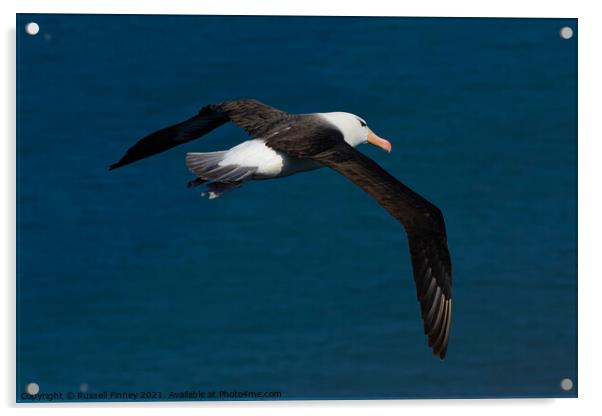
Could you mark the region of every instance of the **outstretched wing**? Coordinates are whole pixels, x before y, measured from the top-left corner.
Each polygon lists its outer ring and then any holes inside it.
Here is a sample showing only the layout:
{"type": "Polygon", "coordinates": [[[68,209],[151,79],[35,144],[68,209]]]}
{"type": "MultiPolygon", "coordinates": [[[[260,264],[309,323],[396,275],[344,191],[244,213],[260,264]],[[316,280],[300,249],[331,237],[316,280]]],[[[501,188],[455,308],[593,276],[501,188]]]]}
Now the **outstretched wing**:
{"type": "Polygon", "coordinates": [[[123,166],[164,151],[176,146],[198,138],[230,121],[247,131],[250,135],[259,136],[266,133],[274,125],[291,116],[290,114],[268,106],[256,100],[250,99],[229,101],[218,104],[207,105],[201,109],[197,115],[177,124],[162,129],[143,138],[131,147],[119,161],[110,166],[110,170],[123,166]]]}
{"type": "MultiPolygon", "coordinates": [[[[311,156],[311,158],[335,170],[346,177],[369,194],[405,227],[408,238],[414,277],[424,325],[424,331],[428,338],[428,343],[434,354],[443,359],[446,355],[450,331],[452,304],[451,300],[452,272],[443,215],[437,207],[393,177],[372,160],[346,143],[342,142],[325,151],[311,156]]],[[[288,149],[294,153],[296,149],[288,149]]]]}

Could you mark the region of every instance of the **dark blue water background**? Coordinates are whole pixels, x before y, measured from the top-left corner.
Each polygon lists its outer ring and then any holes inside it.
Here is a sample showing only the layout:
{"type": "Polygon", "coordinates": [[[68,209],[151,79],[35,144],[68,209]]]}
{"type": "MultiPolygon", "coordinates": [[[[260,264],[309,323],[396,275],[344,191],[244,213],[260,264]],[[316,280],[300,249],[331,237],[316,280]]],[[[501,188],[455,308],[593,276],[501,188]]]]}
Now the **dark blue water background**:
{"type": "Polygon", "coordinates": [[[576,180],[577,148],[577,39],[562,40],[558,30],[568,24],[577,32],[576,19],[471,19],[21,15],[17,17],[18,89],[18,336],[17,395],[32,380],[45,392],[78,392],[83,383],[92,394],[107,391],[280,391],[284,399],[576,396],[559,388],[561,378],[577,378],[577,281],[576,180]],[[422,332],[405,235],[401,226],[364,193],[336,173],[325,169],[280,180],[256,182],[212,202],[185,188],[191,176],[184,165],[184,152],[226,149],[246,137],[236,127],[225,127],[200,140],[114,172],[106,170],[128,147],[145,134],[191,116],[204,104],[250,96],[291,112],[350,111],[366,119],[373,130],[394,143],[392,155],[366,146],[361,149],[401,180],[438,205],[445,214],[454,269],[454,317],[448,357],[443,363],[431,355],[422,332]],[[28,36],[22,28],[30,20],[41,24],[38,36],[28,36]]]}

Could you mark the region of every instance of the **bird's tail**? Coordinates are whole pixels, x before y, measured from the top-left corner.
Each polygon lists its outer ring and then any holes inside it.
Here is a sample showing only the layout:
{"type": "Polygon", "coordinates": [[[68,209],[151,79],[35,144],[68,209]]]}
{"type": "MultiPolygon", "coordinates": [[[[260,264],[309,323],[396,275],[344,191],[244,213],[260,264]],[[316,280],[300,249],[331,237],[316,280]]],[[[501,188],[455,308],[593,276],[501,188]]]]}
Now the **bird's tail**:
{"type": "Polygon", "coordinates": [[[256,167],[248,167],[235,164],[222,164],[227,151],[218,151],[220,152],[200,153],[188,153],[186,157],[186,162],[189,170],[199,178],[205,181],[210,182],[237,183],[250,179],[257,169],[256,167]]]}
{"type": "Polygon", "coordinates": [[[246,167],[234,164],[227,165],[223,163],[227,151],[217,151],[219,152],[201,153],[187,153],[186,160],[189,170],[198,177],[194,180],[189,182],[188,186],[192,187],[207,183],[207,190],[201,194],[211,199],[217,198],[223,194],[240,186],[246,181],[252,178],[257,169],[256,167],[246,167]]]}

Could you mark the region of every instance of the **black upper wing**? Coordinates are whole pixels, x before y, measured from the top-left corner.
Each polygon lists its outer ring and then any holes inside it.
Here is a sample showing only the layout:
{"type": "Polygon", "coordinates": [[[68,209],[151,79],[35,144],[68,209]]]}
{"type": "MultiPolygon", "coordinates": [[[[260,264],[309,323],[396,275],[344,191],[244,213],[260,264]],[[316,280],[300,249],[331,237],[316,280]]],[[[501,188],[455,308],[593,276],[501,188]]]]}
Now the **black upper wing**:
{"type": "Polygon", "coordinates": [[[279,123],[279,128],[272,133],[264,137],[266,145],[276,150],[281,151],[295,157],[302,158],[309,158],[340,145],[345,143],[342,132],[332,125],[325,122],[321,116],[314,114],[296,115],[286,119],[279,123]]]}
{"type": "Polygon", "coordinates": [[[207,105],[201,109],[197,115],[177,124],[162,129],[143,138],[133,145],[119,161],[110,166],[110,170],[123,166],[164,151],[176,146],[198,138],[230,121],[247,131],[250,135],[259,136],[264,134],[281,121],[292,116],[287,113],[268,106],[256,100],[250,99],[229,101],[218,104],[207,105]]]}
{"type": "Polygon", "coordinates": [[[450,331],[452,305],[451,301],[452,271],[443,216],[440,210],[431,203],[393,177],[372,160],[346,143],[342,143],[318,154],[314,154],[311,158],[339,172],[369,194],[395,218],[403,225],[407,233],[418,299],[421,307],[421,313],[424,324],[424,330],[434,354],[443,359],[446,355],[450,331]]]}

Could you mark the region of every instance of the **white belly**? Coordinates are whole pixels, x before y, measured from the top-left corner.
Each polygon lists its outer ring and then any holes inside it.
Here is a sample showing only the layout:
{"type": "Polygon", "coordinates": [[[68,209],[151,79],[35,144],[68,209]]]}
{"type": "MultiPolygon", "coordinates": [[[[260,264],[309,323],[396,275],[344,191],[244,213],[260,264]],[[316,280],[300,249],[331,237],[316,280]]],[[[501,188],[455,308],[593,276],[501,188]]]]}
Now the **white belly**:
{"type": "Polygon", "coordinates": [[[314,170],[323,166],[312,160],[295,158],[266,146],[264,141],[260,139],[252,139],[244,142],[228,150],[222,161],[218,164],[222,166],[231,165],[237,165],[247,167],[257,167],[254,179],[266,179],[282,177],[305,171],[314,170]]]}

